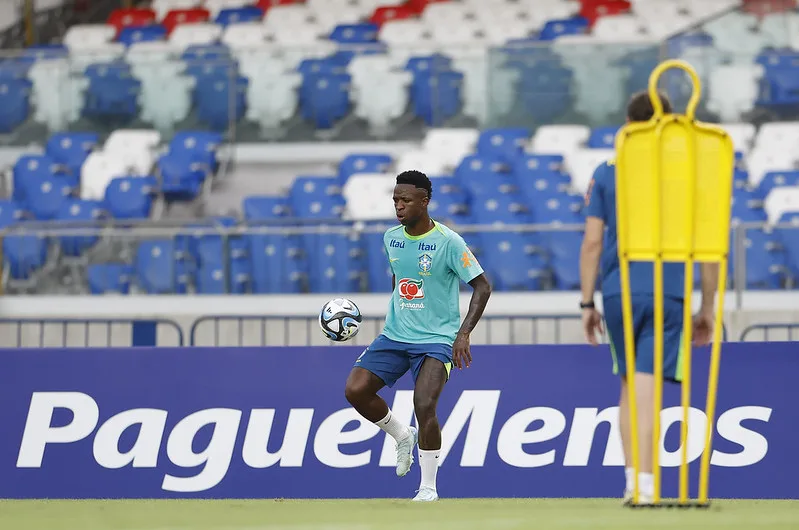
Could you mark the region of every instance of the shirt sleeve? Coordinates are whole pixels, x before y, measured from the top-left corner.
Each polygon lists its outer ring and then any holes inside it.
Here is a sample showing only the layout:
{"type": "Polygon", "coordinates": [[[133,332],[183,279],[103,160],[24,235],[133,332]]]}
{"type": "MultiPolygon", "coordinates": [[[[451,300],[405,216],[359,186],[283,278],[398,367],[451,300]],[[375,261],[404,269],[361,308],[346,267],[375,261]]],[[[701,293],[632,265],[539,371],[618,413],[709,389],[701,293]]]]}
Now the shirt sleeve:
{"type": "Polygon", "coordinates": [[[607,164],[603,163],[596,168],[589,184],[588,190],[585,195],[585,206],[584,213],[588,216],[600,218],[607,223],[606,214],[606,207],[604,197],[604,177],[606,170],[607,164]]]}
{"type": "Polygon", "coordinates": [[[463,239],[460,235],[454,234],[449,243],[449,249],[448,254],[449,262],[449,266],[458,276],[466,284],[484,272],[481,266],[463,239]]]}

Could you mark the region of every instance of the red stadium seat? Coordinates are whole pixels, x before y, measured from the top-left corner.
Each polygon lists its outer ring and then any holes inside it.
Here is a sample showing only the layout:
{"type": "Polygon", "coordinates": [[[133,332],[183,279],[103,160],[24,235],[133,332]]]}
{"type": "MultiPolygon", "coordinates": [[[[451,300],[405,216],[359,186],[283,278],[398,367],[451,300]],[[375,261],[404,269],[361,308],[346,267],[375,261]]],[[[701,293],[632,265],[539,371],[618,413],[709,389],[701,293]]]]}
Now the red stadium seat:
{"type": "Polygon", "coordinates": [[[118,32],[125,27],[136,26],[145,26],[156,22],[156,12],[150,9],[134,8],[124,8],[122,9],[116,9],[108,16],[107,23],[116,27],[118,32]]]}
{"type": "Polygon", "coordinates": [[[408,0],[404,5],[413,11],[417,15],[422,13],[427,5],[434,3],[448,2],[451,0],[408,0]]]}
{"type": "Polygon", "coordinates": [[[629,1],[625,0],[584,0],[580,15],[587,19],[590,25],[594,24],[599,17],[610,15],[616,15],[625,13],[630,11],[631,5],[629,1]]]}
{"type": "Polygon", "coordinates": [[[194,8],[190,9],[182,9],[169,11],[161,24],[166,28],[168,33],[171,33],[174,28],[178,25],[185,24],[205,22],[209,20],[210,16],[209,11],[201,8],[194,8]]]}
{"type": "Polygon", "coordinates": [[[385,6],[377,8],[368,21],[381,27],[387,21],[413,18],[416,14],[412,9],[404,5],[400,6],[385,6]]]}
{"type": "Polygon", "coordinates": [[[760,17],[773,13],[789,12],[797,8],[797,0],[744,0],[743,10],[748,13],[756,15],[760,17]]]}
{"type": "Polygon", "coordinates": [[[261,11],[265,13],[272,7],[280,5],[302,4],[305,0],[258,0],[255,4],[261,11]]]}

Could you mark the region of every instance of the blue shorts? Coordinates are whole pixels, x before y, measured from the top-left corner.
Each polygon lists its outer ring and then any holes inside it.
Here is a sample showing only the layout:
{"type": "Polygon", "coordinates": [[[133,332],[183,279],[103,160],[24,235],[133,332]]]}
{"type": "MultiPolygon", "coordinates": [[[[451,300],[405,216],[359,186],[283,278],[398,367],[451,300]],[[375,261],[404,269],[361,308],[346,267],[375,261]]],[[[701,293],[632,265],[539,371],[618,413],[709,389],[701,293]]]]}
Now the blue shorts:
{"type": "MultiPolygon", "coordinates": [[[[664,297],[663,313],[664,317],[663,354],[663,368],[664,380],[678,382],[682,380],[682,359],[683,301],[679,299],[664,297]]],[[[636,358],[636,371],[653,374],[654,368],[654,297],[645,295],[632,295],[632,316],[636,358]]],[[[626,375],[625,343],[621,296],[610,296],[603,299],[606,326],[610,341],[614,374],[626,375]]]]}
{"type": "Polygon", "coordinates": [[[390,388],[410,369],[415,382],[426,356],[439,360],[444,364],[449,376],[452,364],[452,346],[442,343],[428,343],[414,344],[395,341],[388,338],[381,334],[368,346],[355,362],[354,366],[364,368],[379,377],[390,388]]]}

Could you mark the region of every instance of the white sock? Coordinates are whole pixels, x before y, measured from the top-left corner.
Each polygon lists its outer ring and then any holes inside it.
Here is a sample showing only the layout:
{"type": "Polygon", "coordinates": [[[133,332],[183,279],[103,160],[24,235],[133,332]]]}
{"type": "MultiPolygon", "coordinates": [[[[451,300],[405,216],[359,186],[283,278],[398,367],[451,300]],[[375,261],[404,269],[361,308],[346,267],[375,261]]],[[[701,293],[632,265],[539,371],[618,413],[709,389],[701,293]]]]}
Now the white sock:
{"type": "Polygon", "coordinates": [[[410,430],[408,427],[398,420],[393,418],[391,411],[389,410],[387,416],[375,423],[379,427],[385,432],[391,436],[398,442],[410,434],[410,430]]]}
{"type": "Polygon", "coordinates": [[[419,462],[421,470],[421,483],[420,488],[427,487],[436,490],[436,479],[439,463],[440,450],[424,450],[418,449],[419,458],[419,462]]]}
{"type": "Polygon", "coordinates": [[[640,473],[638,478],[639,482],[639,494],[651,497],[654,492],[654,478],[652,473],[644,473],[640,473]]]}
{"type": "Polygon", "coordinates": [[[634,482],[634,478],[635,474],[634,468],[630,467],[625,468],[626,486],[626,490],[632,492],[635,486],[634,482]]]}

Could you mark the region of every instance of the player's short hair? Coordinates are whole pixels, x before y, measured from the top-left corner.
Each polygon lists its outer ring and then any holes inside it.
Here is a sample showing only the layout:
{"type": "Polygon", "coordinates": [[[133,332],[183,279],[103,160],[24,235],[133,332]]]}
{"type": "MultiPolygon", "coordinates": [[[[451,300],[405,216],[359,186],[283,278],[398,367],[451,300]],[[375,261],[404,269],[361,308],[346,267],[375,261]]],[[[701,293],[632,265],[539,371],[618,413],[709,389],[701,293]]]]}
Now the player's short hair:
{"type": "Polygon", "coordinates": [[[408,170],[399,174],[396,179],[396,184],[409,184],[421,189],[427,190],[428,199],[432,197],[432,184],[429,178],[422,172],[415,170],[408,170]]]}
{"type": "MultiPolygon", "coordinates": [[[[627,106],[627,116],[630,122],[645,122],[652,118],[654,111],[651,99],[649,95],[648,91],[641,91],[632,95],[627,106]]],[[[663,107],[663,113],[672,113],[672,107],[667,95],[659,90],[658,94],[663,107]]]]}

